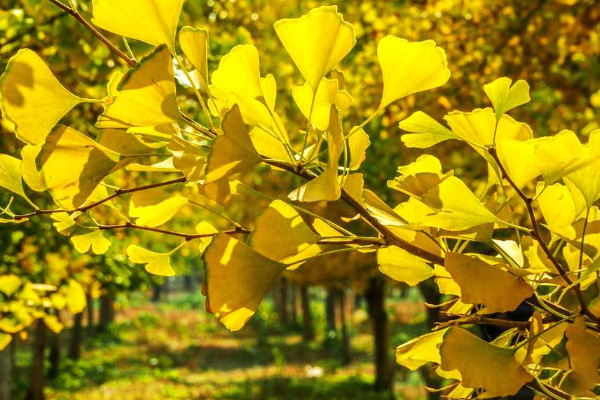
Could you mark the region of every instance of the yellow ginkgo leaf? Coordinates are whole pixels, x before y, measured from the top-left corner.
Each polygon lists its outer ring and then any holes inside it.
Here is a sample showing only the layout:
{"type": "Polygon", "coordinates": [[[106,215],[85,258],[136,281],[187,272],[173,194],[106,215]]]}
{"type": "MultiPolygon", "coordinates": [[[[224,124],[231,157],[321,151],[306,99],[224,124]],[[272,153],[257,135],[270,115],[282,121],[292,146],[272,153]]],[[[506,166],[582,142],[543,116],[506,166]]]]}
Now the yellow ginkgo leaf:
{"type": "Polygon", "coordinates": [[[142,135],[138,135],[132,132],[114,129],[109,129],[102,131],[98,139],[100,144],[118,154],[128,156],[136,156],[150,155],[156,153],[157,149],[164,147],[167,144],[163,141],[144,141],[142,135]]]}
{"type": "Polygon", "coordinates": [[[21,278],[16,275],[4,275],[0,276],[0,292],[7,296],[5,297],[10,297],[18,291],[21,286],[22,282],[21,278]]]}
{"type": "Polygon", "coordinates": [[[0,187],[4,188],[25,198],[27,198],[23,188],[21,166],[21,161],[18,159],[6,154],[0,154],[0,187]]]}
{"type": "Polygon", "coordinates": [[[418,337],[401,345],[396,348],[396,362],[401,365],[408,368],[413,371],[430,362],[437,363],[441,363],[440,352],[440,345],[442,344],[444,335],[448,329],[442,329],[418,337]]]}
{"type": "Polygon", "coordinates": [[[222,125],[223,133],[213,140],[212,149],[208,159],[205,182],[210,183],[233,174],[247,171],[260,162],[261,158],[254,147],[251,140],[246,126],[242,117],[238,106],[234,106],[225,116],[222,125]]]}
{"type": "Polygon", "coordinates": [[[399,123],[399,128],[411,134],[403,134],[401,138],[402,142],[409,148],[427,148],[444,141],[459,138],[454,133],[423,112],[417,111],[410,116],[399,123]]]}
{"type": "Polygon", "coordinates": [[[12,336],[8,334],[1,332],[0,333],[0,351],[2,351],[10,344],[12,340],[12,336]]]}
{"type": "Polygon", "coordinates": [[[64,298],[66,307],[72,315],[73,314],[81,313],[85,309],[87,305],[86,294],[81,285],[77,281],[73,279],[69,279],[67,285],[61,286],[60,291],[64,298]]]}
{"type": "Polygon", "coordinates": [[[275,30],[286,50],[312,89],[316,90],[322,79],[330,71],[349,53],[356,43],[353,26],[344,20],[342,15],[337,12],[337,6],[322,6],[311,10],[308,14],[296,19],[284,19],[277,21],[274,25],[275,30]]]}
{"type": "Polygon", "coordinates": [[[111,245],[111,242],[103,236],[101,230],[96,230],[96,231],[86,234],[71,237],[71,241],[78,252],[83,253],[87,253],[91,248],[94,254],[104,254],[108,250],[111,245]]]}
{"type": "Polygon", "coordinates": [[[182,50],[190,62],[198,72],[203,84],[199,89],[205,91],[208,87],[208,70],[207,61],[209,48],[208,47],[208,42],[209,38],[208,31],[204,29],[194,28],[185,25],[179,32],[179,42],[182,50]]]}
{"type": "Polygon", "coordinates": [[[130,69],[122,78],[115,91],[109,89],[109,96],[106,101],[104,113],[98,117],[96,126],[100,128],[121,128],[154,126],[173,123],[180,117],[176,99],[176,91],[173,68],[172,58],[166,47],[160,46],[147,56],[142,59],[135,68],[130,69]]]}
{"type": "Polygon", "coordinates": [[[145,264],[145,270],[149,273],[161,276],[174,276],[175,272],[170,263],[170,253],[157,253],[143,248],[136,245],[130,245],[127,249],[127,254],[130,261],[134,263],[145,264]]]}
{"type": "Polygon", "coordinates": [[[217,70],[213,72],[211,79],[213,85],[220,89],[253,98],[262,97],[262,89],[260,77],[259,56],[258,51],[254,45],[247,44],[236,46],[226,55],[220,60],[217,70]]]}
{"type": "Polygon", "coordinates": [[[101,181],[108,175],[117,164],[119,156],[105,148],[86,136],[71,128],[60,125],[48,136],[36,160],[36,164],[45,188],[50,190],[56,204],[68,210],[75,209],[83,204],[101,181]]]}
{"type": "Polygon", "coordinates": [[[13,57],[9,60],[5,72],[0,78],[0,109],[4,117],[16,124],[16,134],[19,139],[29,144],[37,145],[43,143],[47,135],[63,116],[76,105],[86,100],[75,96],[61,85],[41,58],[35,53],[28,49],[22,49],[13,57]]]}
{"type": "Polygon", "coordinates": [[[269,206],[257,219],[252,233],[249,239],[251,248],[264,256],[276,261],[288,264],[293,262],[299,259],[307,257],[306,251],[312,248],[311,255],[317,254],[320,250],[317,246],[311,246],[318,240],[318,236],[312,231],[293,207],[280,200],[275,200],[269,206]],[[277,238],[277,246],[273,246],[273,238],[277,238]]]}
{"type": "Polygon", "coordinates": [[[560,235],[570,239],[575,239],[575,229],[571,226],[579,214],[583,210],[577,210],[575,202],[569,189],[564,185],[557,183],[552,185],[545,185],[542,192],[537,196],[537,201],[547,226],[552,232],[559,233],[560,235]]]}
{"type": "Polygon", "coordinates": [[[435,42],[431,40],[419,42],[410,42],[404,39],[388,35],[378,42],[377,53],[383,76],[383,93],[379,109],[383,108],[397,100],[412,94],[441,86],[447,82],[450,76],[450,72],[447,66],[446,54],[442,48],[436,46],[435,42]]]}
{"type": "Polygon", "coordinates": [[[494,143],[494,139],[507,139],[526,140],[532,138],[532,130],[527,124],[516,121],[508,115],[504,115],[497,121],[494,111],[490,108],[476,109],[470,112],[453,111],[446,115],[444,118],[455,134],[467,142],[476,145],[483,147],[490,146],[494,143]]]}
{"type": "Polygon", "coordinates": [[[213,225],[206,221],[201,221],[195,228],[197,234],[204,235],[208,235],[199,239],[200,244],[199,246],[199,250],[202,254],[211,242],[214,236],[219,232],[213,225]]]}
{"type": "Polygon", "coordinates": [[[600,362],[600,337],[596,334],[587,330],[583,318],[580,317],[566,329],[567,342],[566,347],[572,372],[568,375],[562,389],[574,396],[594,398],[597,396],[591,391],[597,386],[600,381],[600,375],[598,369],[600,362]]]}
{"type": "Polygon", "coordinates": [[[331,105],[335,105],[340,112],[347,110],[352,103],[352,98],[348,92],[338,88],[338,81],[334,79],[323,79],[317,90],[313,101],[313,90],[307,81],[304,85],[295,87],[292,92],[294,100],[305,117],[320,131],[326,131],[329,125],[330,113],[331,105]]]}
{"type": "Polygon", "coordinates": [[[480,225],[491,224],[498,221],[495,215],[486,208],[464,183],[458,178],[453,176],[449,176],[441,182],[438,186],[431,189],[420,198],[425,204],[434,209],[439,211],[432,215],[426,216],[416,224],[444,229],[451,231],[459,231],[469,229],[480,225]]]}
{"type": "Polygon", "coordinates": [[[173,163],[174,167],[178,168],[190,182],[195,182],[203,180],[207,161],[207,157],[204,151],[201,151],[201,148],[177,136],[173,136],[168,146],[169,151],[173,154],[173,163]]]}
{"type": "Polygon", "coordinates": [[[421,197],[433,188],[437,187],[442,181],[448,177],[452,173],[442,173],[442,166],[440,161],[437,157],[426,154],[417,158],[417,160],[407,165],[398,167],[398,172],[400,175],[393,180],[388,182],[389,187],[412,196],[421,197]]]}
{"type": "Polygon", "coordinates": [[[64,326],[59,320],[57,316],[55,315],[44,314],[42,320],[43,318],[44,323],[49,330],[55,334],[59,333],[63,330],[64,326]]]}
{"type": "Polygon", "coordinates": [[[40,173],[36,164],[36,160],[39,154],[42,149],[42,145],[25,145],[21,151],[21,174],[23,179],[29,188],[35,191],[42,192],[46,190],[40,173]]]}
{"type": "Polygon", "coordinates": [[[464,329],[456,327],[451,327],[446,332],[440,350],[442,369],[446,371],[458,370],[462,377],[462,385],[469,388],[483,388],[488,396],[513,396],[519,391],[521,387],[532,380],[533,376],[528,373],[519,365],[514,356],[514,350],[496,346],[486,342],[464,329]]]}
{"type": "Polygon", "coordinates": [[[206,269],[207,291],[207,300],[211,311],[229,330],[234,331],[241,329],[252,316],[279,275],[285,270],[285,266],[258,253],[236,239],[225,234],[219,234],[214,238],[204,254],[204,258],[206,269]]]}
{"type": "Polygon", "coordinates": [[[488,312],[506,312],[515,310],[523,300],[533,295],[533,288],[523,280],[501,269],[497,266],[488,264],[476,257],[458,253],[446,253],[444,266],[451,276],[460,288],[461,298],[464,303],[476,305],[483,304],[488,312]]]}
{"type": "Polygon", "coordinates": [[[96,26],[119,35],[139,40],[155,46],[165,44],[174,55],[175,51],[175,37],[182,5],[184,0],[129,0],[125,3],[118,0],[93,0],[93,17],[92,21],[96,26]]]}
{"type": "Polygon", "coordinates": [[[540,175],[540,172],[535,154],[535,148],[538,141],[537,139],[522,140],[508,139],[497,139],[496,146],[498,157],[509,176],[518,187],[521,188],[540,175]]]}
{"type": "Polygon", "coordinates": [[[423,259],[419,258],[396,246],[389,246],[377,250],[377,261],[380,271],[396,281],[404,282],[411,286],[415,286],[421,282],[433,276],[433,268],[428,265],[423,259]]]}
{"type": "Polygon", "coordinates": [[[143,226],[156,227],[161,225],[171,220],[176,213],[183,207],[188,204],[188,199],[182,196],[169,194],[158,189],[148,190],[135,192],[131,197],[130,201],[129,214],[132,218],[137,218],[136,224],[143,226]]]}
{"type": "Polygon", "coordinates": [[[505,77],[497,79],[491,83],[484,85],[484,90],[491,102],[495,111],[496,117],[498,120],[505,113],[510,110],[526,103],[530,101],[529,90],[530,88],[528,83],[523,80],[519,80],[512,85],[512,79],[505,77]]]}
{"type": "Polygon", "coordinates": [[[292,160],[290,153],[286,149],[284,142],[269,132],[261,128],[256,127],[251,130],[249,134],[253,144],[258,153],[267,158],[291,162],[292,160]]]}
{"type": "Polygon", "coordinates": [[[328,134],[328,163],[323,173],[291,193],[287,197],[294,201],[310,202],[321,201],[334,201],[340,198],[341,192],[338,182],[338,171],[339,159],[343,150],[343,143],[342,130],[337,110],[335,106],[331,106],[330,111],[330,118],[328,134]]]}
{"type": "Polygon", "coordinates": [[[348,149],[350,152],[350,157],[349,168],[353,170],[358,170],[366,157],[366,152],[371,143],[368,134],[362,128],[354,127],[350,130],[351,134],[347,139],[348,145],[348,149]]]}

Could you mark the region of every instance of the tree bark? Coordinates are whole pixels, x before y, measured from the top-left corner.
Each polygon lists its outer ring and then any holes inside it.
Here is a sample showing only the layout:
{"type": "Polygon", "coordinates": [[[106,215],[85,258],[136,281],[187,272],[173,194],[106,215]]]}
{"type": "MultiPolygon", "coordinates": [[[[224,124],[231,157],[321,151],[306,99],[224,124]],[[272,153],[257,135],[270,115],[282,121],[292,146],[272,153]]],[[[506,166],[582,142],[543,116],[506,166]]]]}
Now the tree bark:
{"type": "Polygon", "coordinates": [[[11,384],[14,362],[13,354],[14,348],[14,343],[12,342],[2,351],[0,351],[0,400],[11,400],[11,384]]]}
{"type": "Polygon", "coordinates": [[[74,315],[74,319],[69,346],[68,357],[73,360],[79,360],[81,353],[81,345],[83,337],[83,323],[82,325],[83,317],[83,312],[74,315]]]}
{"type": "Polygon", "coordinates": [[[95,312],[95,299],[89,294],[86,295],[87,307],[87,317],[86,315],[87,321],[86,332],[89,337],[93,336],[95,332],[95,320],[94,316],[95,312]]]}
{"type": "Polygon", "coordinates": [[[297,290],[296,285],[292,284],[289,285],[290,295],[290,307],[291,313],[290,317],[292,326],[293,326],[295,330],[298,326],[298,319],[297,296],[297,290]]]}
{"type": "Polygon", "coordinates": [[[327,293],[326,302],[326,312],[327,332],[329,335],[329,332],[335,332],[337,327],[336,322],[335,303],[336,291],[333,289],[328,289],[327,293]]]}
{"type": "Polygon", "coordinates": [[[110,293],[106,293],[100,297],[100,314],[98,326],[98,332],[105,332],[108,330],[108,326],[114,321],[115,316],[114,303],[115,299],[114,294],[110,293]]]}
{"type": "Polygon", "coordinates": [[[314,330],[312,313],[310,303],[310,296],[307,285],[302,285],[300,288],[301,306],[302,310],[303,330],[303,339],[308,342],[315,339],[315,334],[314,330]]]}
{"type": "Polygon", "coordinates": [[[393,380],[393,371],[391,361],[389,343],[389,326],[387,314],[385,308],[385,282],[383,278],[377,277],[370,280],[369,285],[365,293],[368,305],[369,313],[372,322],[374,342],[374,357],[376,376],[374,388],[379,391],[387,391],[392,392],[393,380]]]}
{"type": "Polygon", "coordinates": [[[50,364],[47,376],[49,380],[56,378],[59,372],[61,357],[61,332],[57,333],[51,332],[49,360],[50,364]]]}
{"type": "Polygon", "coordinates": [[[33,345],[33,356],[32,367],[30,373],[30,385],[28,393],[26,397],[27,400],[45,400],[44,391],[45,382],[44,363],[46,343],[47,329],[42,319],[37,319],[36,324],[35,335],[33,345]]]}
{"type": "Polygon", "coordinates": [[[347,365],[351,363],[352,356],[351,351],[351,347],[350,336],[347,325],[346,310],[347,304],[347,299],[344,288],[338,292],[339,305],[341,326],[342,344],[342,361],[343,365],[347,365]]]}
{"type": "Polygon", "coordinates": [[[288,284],[286,278],[281,278],[279,287],[280,291],[280,296],[279,313],[280,323],[282,327],[287,327],[289,323],[288,302],[288,284]]]}

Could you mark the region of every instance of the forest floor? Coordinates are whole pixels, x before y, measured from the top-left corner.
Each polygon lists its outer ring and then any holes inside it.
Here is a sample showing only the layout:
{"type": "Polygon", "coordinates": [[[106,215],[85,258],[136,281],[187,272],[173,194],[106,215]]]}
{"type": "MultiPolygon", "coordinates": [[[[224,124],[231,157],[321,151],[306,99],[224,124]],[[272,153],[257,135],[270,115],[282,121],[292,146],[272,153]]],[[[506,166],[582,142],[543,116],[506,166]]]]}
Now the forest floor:
{"type": "MultiPolygon", "coordinates": [[[[313,343],[303,343],[297,328],[278,333],[273,323],[266,323],[277,319],[271,305],[266,305],[250,326],[239,332],[232,333],[219,326],[212,317],[203,312],[203,303],[193,295],[172,295],[166,302],[155,304],[144,300],[126,305],[118,313],[117,320],[108,334],[96,335],[87,340],[81,359],[75,363],[63,357],[58,377],[48,382],[46,393],[48,400],[101,400],[210,399],[251,400],[300,399],[307,400],[384,399],[388,397],[373,391],[372,342],[366,312],[359,310],[353,313],[350,323],[352,336],[352,362],[348,365],[342,365],[340,340],[335,338],[326,339],[320,334],[313,343]]],[[[422,303],[401,302],[392,306],[392,345],[396,346],[422,329],[423,318],[422,303]]],[[[418,373],[413,373],[397,368],[395,375],[395,398],[400,399],[423,399],[426,395],[418,373]]],[[[17,365],[27,365],[27,352],[17,351],[17,365]]],[[[317,331],[322,330],[320,318],[316,318],[317,331]]],[[[25,373],[20,375],[21,379],[27,378],[25,373]]]]}

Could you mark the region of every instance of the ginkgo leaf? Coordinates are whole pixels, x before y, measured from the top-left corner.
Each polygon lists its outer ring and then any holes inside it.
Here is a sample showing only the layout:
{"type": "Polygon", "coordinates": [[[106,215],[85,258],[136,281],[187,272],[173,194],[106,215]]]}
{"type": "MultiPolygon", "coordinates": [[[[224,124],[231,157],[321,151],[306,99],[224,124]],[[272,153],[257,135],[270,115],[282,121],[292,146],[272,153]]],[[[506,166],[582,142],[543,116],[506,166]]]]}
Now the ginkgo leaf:
{"type": "Polygon", "coordinates": [[[199,252],[203,253],[211,242],[214,236],[219,232],[213,225],[206,221],[201,221],[195,228],[197,234],[204,235],[208,235],[199,239],[200,243],[199,248],[199,252]]]}
{"type": "Polygon", "coordinates": [[[113,129],[108,129],[102,131],[98,139],[101,145],[121,155],[130,156],[139,156],[155,154],[159,148],[163,147],[167,144],[164,142],[152,142],[142,140],[142,136],[128,131],[113,129]]]}
{"type": "Polygon", "coordinates": [[[444,85],[450,77],[450,72],[447,66],[446,54],[442,48],[436,46],[435,42],[431,40],[419,42],[410,42],[404,39],[388,35],[379,41],[377,48],[377,53],[383,76],[383,92],[379,109],[383,109],[393,102],[409,95],[444,85]]]}
{"type": "Polygon", "coordinates": [[[87,305],[86,294],[82,287],[80,283],[73,279],[69,279],[67,285],[61,286],[60,291],[64,298],[65,304],[67,308],[71,314],[76,314],[80,313],[85,309],[87,305]]]}
{"type": "Polygon", "coordinates": [[[223,133],[213,140],[212,149],[208,159],[205,182],[210,183],[233,174],[250,170],[250,169],[261,161],[261,157],[256,151],[249,136],[248,130],[245,125],[238,106],[234,106],[225,116],[222,125],[223,133]]]}
{"type": "Polygon", "coordinates": [[[188,204],[188,199],[182,196],[169,194],[158,189],[147,190],[135,192],[131,197],[130,201],[129,214],[132,218],[137,218],[136,224],[143,226],[156,227],[161,225],[171,220],[176,213],[183,207],[188,204]]]}
{"type": "Polygon", "coordinates": [[[410,116],[399,123],[400,129],[411,133],[402,135],[401,140],[408,148],[427,148],[444,141],[454,139],[458,139],[457,135],[423,112],[417,111],[410,116]]]}
{"type": "Polygon", "coordinates": [[[166,47],[160,46],[147,56],[142,59],[135,68],[130,69],[122,78],[115,91],[109,91],[109,96],[105,103],[105,109],[103,114],[99,116],[96,124],[97,128],[127,128],[133,126],[140,127],[153,126],[173,123],[180,117],[176,99],[176,89],[171,55],[166,47]]]}
{"type": "Polygon", "coordinates": [[[406,283],[411,286],[415,286],[421,282],[433,276],[433,269],[422,259],[409,253],[405,250],[396,246],[389,246],[377,250],[377,261],[380,271],[394,280],[406,283]]]}
{"type": "Polygon", "coordinates": [[[496,346],[486,342],[464,329],[456,327],[451,327],[446,332],[440,350],[442,369],[448,371],[456,369],[460,372],[463,386],[471,388],[481,388],[486,391],[486,395],[495,396],[514,396],[523,386],[534,378],[520,366],[514,357],[514,350],[496,346]]]}
{"type": "Polygon", "coordinates": [[[2,351],[10,344],[12,340],[12,336],[8,334],[1,332],[0,333],[0,351],[2,351]]]}
{"type": "Polygon", "coordinates": [[[71,241],[78,252],[83,253],[87,253],[91,248],[94,254],[104,254],[108,250],[111,245],[111,242],[103,236],[101,230],[96,230],[96,231],[86,234],[71,237],[71,241]]]}
{"type": "Polygon", "coordinates": [[[256,220],[254,229],[249,239],[250,247],[259,253],[273,260],[287,264],[292,263],[298,259],[307,257],[306,251],[312,248],[311,254],[314,255],[320,251],[317,246],[311,246],[318,240],[318,236],[312,231],[293,207],[280,200],[275,200],[269,206],[256,220]],[[277,246],[273,246],[273,238],[277,238],[277,246]]]}
{"type": "Polygon", "coordinates": [[[316,90],[322,79],[330,71],[349,53],[356,43],[353,26],[344,20],[342,15],[337,12],[337,6],[322,6],[311,10],[308,14],[296,19],[283,19],[275,22],[274,27],[277,34],[286,50],[312,89],[316,90]]]}
{"type": "Polygon", "coordinates": [[[460,289],[462,302],[470,304],[483,304],[488,312],[506,312],[515,310],[521,302],[533,295],[534,288],[521,279],[501,269],[497,266],[488,264],[476,257],[458,253],[446,253],[444,266],[460,289]]]}
{"type": "Polygon", "coordinates": [[[543,191],[537,197],[537,201],[547,226],[552,231],[558,233],[567,238],[574,239],[576,234],[574,229],[571,225],[576,219],[581,210],[577,210],[575,202],[569,189],[564,185],[558,183],[551,185],[545,185],[543,191]]]}
{"type": "Polygon", "coordinates": [[[291,162],[293,160],[290,154],[286,149],[286,146],[281,139],[262,128],[256,127],[251,130],[249,134],[256,151],[263,156],[267,158],[291,162]]]}
{"type": "Polygon", "coordinates": [[[535,150],[537,139],[531,139],[523,141],[512,139],[498,139],[496,145],[498,157],[508,175],[517,186],[521,188],[540,175],[540,171],[538,167],[538,162],[535,156],[535,150]]]}
{"type": "Polygon", "coordinates": [[[348,149],[350,152],[350,158],[349,167],[351,170],[355,170],[359,169],[366,157],[366,152],[371,143],[368,134],[362,128],[354,127],[350,131],[351,133],[347,140],[348,145],[348,149]]]}
{"type": "Polygon", "coordinates": [[[27,197],[23,188],[21,168],[21,160],[10,156],[6,154],[0,154],[0,187],[4,188],[27,199],[27,197]]]}
{"type": "Polygon", "coordinates": [[[529,102],[531,99],[529,95],[529,84],[523,80],[518,80],[511,87],[512,79],[503,76],[488,84],[484,85],[484,90],[491,102],[495,111],[496,117],[498,120],[506,112],[514,108],[529,102]]]}
{"type": "Polygon", "coordinates": [[[37,145],[43,143],[47,135],[63,116],[69,112],[76,105],[86,100],[74,95],[61,85],[41,58],[35,53],[28,49],[22,49],[9,60],[5,72],[0,78],[0,109],[4,117],[16,124],[16,134],[19,139],[29,144],[37,145]]]}
{"type": "Polygon", "coordinates": [[[396,348],[396,361],[397,363],[414,371],[426,364],[431,362],[439,364],[441,362],[440,353],[440,347],[443,341],[444,334],[446,333],[447,329],[442,329],[418,337],[401,345],[396,348]]]}
{"type": "Polygon", "coordinates": [[[352,103],[352,98],[347,91],[339,89],[337,80],[333,79],[323,79],[318,87],[315,95],[313,95],[313,90],[307,81],[304,85],[295,87],[292,91],[292,95],[302,114],[320,131],[326,131],[329,126],[330,114],[331,105],[335,105],[340,112],[347,110],[352,103]]]}
{"type": "Polygon", "coordinates": [[[163,276],[174,276],[175,272],[170,263],[170,253],[157,253],[143,248],[136,245],[130,245],[127,249],[127,254],[130,261],[134,263],[145,264],[145,270],[152,274],[163,276]]]}
{"type": "Polygon", "coordinates": [[[206,269],[207,291],[207,299],[211,310],[215,315],[229,330],[234,331],[241,329],[252,316],[262,301],[265,295],[280,274],[285,270],[285,266],[258,253],[246,245],[234,238],[225,234],[219,234],[214,238],[204,254],[204,258],[206,269]]]}
{"type": "Polygon", "coordinates": [[[173,166],[180,169],[189,182],[195,182],[203,180],[207,161],[207,155],[198,147],[188,141],[177,136],[173,136],[168,146],[169,151],[173,154],[173,166]]]}
{"type": "Polygon", "coordinates": [[[3,293],[6,297],[10,297],[18,291],[21,286],[22,282],[21,278],[16,275],[9,274],[11,275],[6,275],[0,276],[0,292],[3,293]]]}
{"type": "Polygon", "coordinates": [[[179,42],[182,50],[190,62],[197,70],[204,86],[199,88],[204,91],[208,88],[208,68],[207,61],[209,48],[208,45],[209,36],[207,30],[198,28],[193,28],[189,26],[184,26],[179,32],[179,42]]]}
{"type": "Polygon", "coordinates": [[[36,164],[36,160],[39,154],[42,149],[42,145],[25,145],[21,151],[21,176],[29,188],[38,192],[42,192],[46,190],[46,188],[44,184],[39,170],[36,164]]]}
{"type": "Polygon", "coordinates": [[[262,89],[260,77],[259,58],[258,51],[254,45],[248,44],[236,46],[226,55],[220,60],[217,70],[213,72],[211,79],[212,84],[223,90],[247,96],[251,98],[262,97],[262,89]]]}
{"type": "Polygon", "coordinates": [[[328,134],[328,163],[323,173],[291,193],[287,197],[294,201],[310,202],[319,201],[334,201],[338,199],[342,193],[338,183],[338,171],[339,159],[343,150],[343,143],[342,130],[337,110],[335,106],[331,106],[329,127],[328,134]]]}
{"type": "Polygon", "coordinates": [[[431,189],[421,197],[422,201],[429,206],[439,211],[433,215],[427,216],[417,223],[430,226],[453,231],[465,230],[476,226],[493,223],[498,221],[495,215],[488,210],[461,180],[453,176],[450,176],[445,179],[437,186],[431,189]]]}
{"type": "Polygon", "coordinates": [[[57,205],[68,210],[74,209],[82,205],[98,185],[112,170],[117,165],[118,155],[105,148],[86,136],[70,128],[61,125],[56,128],[47,138],[36,160],[37,167],[40,173],[44,187],[50,191],[57,205]]]}
{"type": "Polygon", "coordinates": [[[96,26],[119,35],[139,40],[155,46],[165,44],[174,55],[175,51],[175,37],[182,5],[184,0],[129,0],[125,3],[118,0],[93,0],[93,17],[92,21],[96,26]]]}
{"type": "Polygon", "coordinates": [[[448,177],[451,173],[442,174],[442,168],[440,160],[436,157],[431,155],[425,154],[417,158],[417,160],[407,165],[398,167],[398,173],[401,174],[392,181],[388,181],[388,186],[394,189],[410,195],[420,197],[439,185],[442,181],[448,177]]]}
{"type": "Polygon", "coordinates": [[[494,143],[494,139],[509,139],[524,140],[531,139],[533,134],[531,129],[527,124],[516,121],[508,115],[504,115],[497,121],[494,111],[490,108],[476,109],[470,112],[453,111],[446,115],[444,118],[455,134],[469,143],[483,147],[490,146],[494,143]]]}
{"type": "Polygon", "coordinates": [[[596,334],[587,330],[584,321],[582,317],[578,317],[566,330],[567,341],[566,347],[572,372],[568,375],[562,389],[574,396],[595,398],[596,396],[592,391],[596,386],[600,380],[600,375],[598,371],[598,366],[600,363],[600,337],[596,334]]]}

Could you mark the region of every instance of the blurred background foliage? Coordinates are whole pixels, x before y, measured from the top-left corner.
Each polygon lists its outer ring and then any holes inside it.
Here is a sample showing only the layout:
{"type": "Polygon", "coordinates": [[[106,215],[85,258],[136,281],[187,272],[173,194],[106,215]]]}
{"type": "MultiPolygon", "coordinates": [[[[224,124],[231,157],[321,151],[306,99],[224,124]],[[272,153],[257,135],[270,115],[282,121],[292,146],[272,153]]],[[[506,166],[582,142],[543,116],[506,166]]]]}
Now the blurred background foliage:
{"type": "MultiPolygon", "coordinates": [[[[584,136],[600,126],[600,0],[465,0],[331,1],[355,27],[358,42],[352,53],[344,60],[340,71],[355,102],[346,119],[348,124],[358,124],[378,107],[382,86],[376,54],[376,42],[388,33],[414,41],[432,39],[445,49],[452,77],[444,87],[402,99],[366,127],[372,141],[363,168],[367,186],[391,201],[386,182],[395,175],[396,168],[413,160],[419,151],[403,147],[396,122],[407,117],[415,110],[422,110],[438,120],[452,109],[468,110],[489,105],[481,87],[501,76],[529,81],[532,101],[514,112],[515,119],[528,123],[540,137],[568,128],[584,136]]],[[[15,274],[27,281],[63,286],[73,277],[85,288],[89,309],[99,297],[101,307],[132,307],[131,315],[124,314],[105,336],[90,336],[86,362],[64,363],[48,389],[50,398],[73,398],[75,391],[116,379],[115,366],[122,349],[144,356],[136,361],[141,367],[132,371],[143,379],[174,383],[160,389],[159,399],[185,394],[199,398],[273,398],[285,388],[296,388],[286,398],[313,392],[313,398],[344,398],[368,391],[363,375],[370,356],[368,327],[360,316],[360,300],[352,310],[359,321],[351,325],[356,360],[351,368],[322,382],[266,377],[256,390],[246,382],[259,379],[249,372],[242,384],[224,389],[222,397],[180,388],[191,383],[178,377],[187,366],[177,346],[198,346],[197,340],[235,340],[235,353],[231,360],[221,353],[199,352],[203,357],[218,358],[234,364],[231,369],[253,367],[248,358],[281,372],[295,351],[316,354],[300,360],[326,370],[339,368],[343,343],[338,340],[333,352],[322,352],[322,348],[289,346],[298,336],[276,336],[256,345],[248,337],[282,333],[274,310],[284,290],[272,295],[247,333],[237,336],[218,331],[215,321],[196,316],[204,306],[198,288],[192,287],[192,295],[174,296],[167,303],[154,307],[144,303],[140,294],[152,289],[152,296],[159,300],[162,281],[125,262],[119,236],[106,257],[77,256],[66,238],[54,234],[50,219],[36,219],[18,226],[0,224],[0,275],[15,274]],[[160,352],[173,336],[181,337],[170,351],[160,352]],[[165,316],[189,308],[183,321],[165,316]],[[191,329],[186,318],[193,318],[197,328],[191,329]],[[131,298],[122,294],[135,291],[131,298]]],[[[126,66],[79,24],[47,0],[0,0],[0,71],[19,48],[30,48],[41,55],[64,86],[81,97],[98,98],[105,96],[109,76],[116,69],[126,70],[126,66]]],[[[237,44],[252,43],[261,51],[261,74],[273,73],[278,85],[278,112],[291,127],[304,122],[291,97],[292,88],[304,82],[271,28],[276,20],[300,15],[325,2],[308,0],[187,0],[179,24],[207,28],[211,36],[209,70],[214,71],[221,57],[237,44]]],[[[426,328],[425,308],[410,306],[423,299],[417,291],[396,287],[387,293],[397,340],[392,339],[391,344],[401,343],[426,328]]],[[[340,257],[318,266],[322,272],[299,279],[320,286],[344,288],[349,275],[335,276],[341,265],[352,263],[357,266],[351,279],[354,287],[364,287],[372,275],[372,263],[340,257]]],[[[456,174],[475,180],[486,176],[483,164],[460,144],[449,142],[434,148],[434,155],[455,168],[456,174]]],[[[67,115],[66,124],[93,136],[99,133],[92,123],[102,111],[100,104],[86,103],[67,115]]],[[[6,120],[0,119],[0,145],[7,154],[18,154],[20,146],[6,120]]],[[[183,251],[179,258],[180,273],[197,278],[201,271],[196,260],[183,251]]],[[[325,344],[331,331],[325,308],[317,308],[314,317],[315,326],[325,344]]],[[[16,367],[27,371],[32,361],[23,342],[16,353],[16,367]]],[[[196,103],[182,96],[179,103],[187,114],[202,118],[196,103]]],[[[250,178],[268,192],[282,183],[276,180],[266,181],[258,174],[250,178]]],[[[27,376],[19,373],[12,383],[15,392],[26,393],[27,376]]],[[[149,398],[122,391],[120,397],[96,397],[90,391],[78,398],[149,398]]],[[[76,1],[85,18],[91,18],[91,0],[76,1]]],[[[422,390],[412,393],[404,384],[398,395],[414,399],[425,395],[422,390]]],[[[130,41],[134,53],[140,56],[151,49],[146,44],[130,41]]],[[[231,212],[249,220],[253,211],[242,205],[231,212]]],[[[312,289],[311,298],[327,304],[328,293],[312,289]]],[[[422,384],[418,374],[404,377],[409,387],[422,384]]],[[[53,302],[43,305],[46,315],[55,315],[53,302]]],[[[118,38],[106,33],[113,42],[124,48],[118,38]]],[[[3,192],[0,203],[6,205],[10,199],[3,192]]],[[[25,329],[20,337],[25,342],[28,335],[25,329]]],[[[156,250],[170,245],[158,242],[156,250]]],[[[210,379],[201,374],[193,379],[210,379]]],[[[181,285],[189,290],[188,280],[181,285]]]]}

